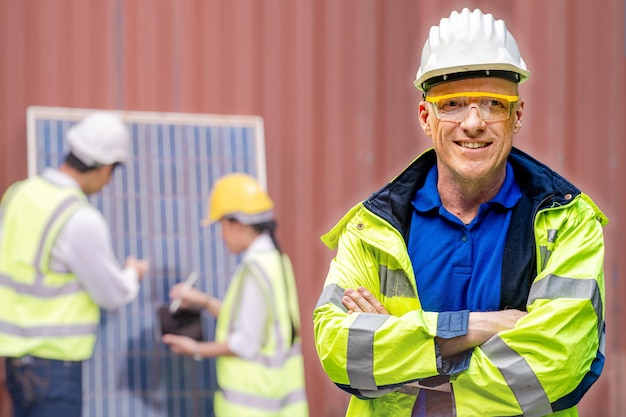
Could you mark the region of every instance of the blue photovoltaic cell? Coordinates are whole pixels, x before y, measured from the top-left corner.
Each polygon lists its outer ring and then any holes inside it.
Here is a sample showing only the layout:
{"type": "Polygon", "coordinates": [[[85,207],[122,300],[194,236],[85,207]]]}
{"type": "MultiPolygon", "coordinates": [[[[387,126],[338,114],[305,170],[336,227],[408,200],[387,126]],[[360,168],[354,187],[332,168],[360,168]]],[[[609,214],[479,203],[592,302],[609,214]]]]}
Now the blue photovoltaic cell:
{"type": "MultiPolygon", "coordinates": [[[[128,255],[151,259],[151,270],[142,283],[138,299],[114,312],[103,312],[94,357],[83,365],[84,415],[88,417],[171,417],[213,416],[212,399],[216,388],[214,360],[196,361],[170,353],[155,333],[155,307],[168,301],[168,288],[185,279],[194,269],[201,275],[195,287],[222,298],[239,258],[228,253],[219,236],[217,225],[204,228],[199,224],[206,212],[207,197],[214,181],[228,172],[247,172],[265,182],[264,140],[262,120],[257,117],[236,117],[122,112],[132,135],[132,160],[125,166],[116,169],[111,182],[103,191],[89,199],[109,222],[114,250],[121,264],[128,255]]],[[[28,109],[29,175],[39,174],[46,166],[60,166],[67,150],[64,133],[73,123],[88,114],[88,110],[37,107],[28,109]]],[[[204,322],[206,333],[211,340],[214,333],[214,319],[206,314],[204,322]]]]}

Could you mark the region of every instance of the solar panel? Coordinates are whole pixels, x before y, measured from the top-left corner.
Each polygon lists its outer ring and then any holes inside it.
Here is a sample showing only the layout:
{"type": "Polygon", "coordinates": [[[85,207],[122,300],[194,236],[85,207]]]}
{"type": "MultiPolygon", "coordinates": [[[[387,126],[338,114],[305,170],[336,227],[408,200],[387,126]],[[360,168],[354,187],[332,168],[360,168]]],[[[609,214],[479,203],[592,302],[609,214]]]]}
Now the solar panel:
{"type": "MultiPolygon", "coordinates": [[[[168,302],[168,289],[195,270],[201,275],[196,287],[222,299],[239,257],[229,254],[220,237],[218,225],[203,227],[199,224],[206,212],[206,199],[215,180],[226,173],[243,172],[255,176],[264,187],[266,182],[263,123],[261,117],[145,112],[117,112],[129,126],[132,138],[132,159],[126,166],[116,169],[111,182],[99,193],[90,197],[92,204],[103,213],[109,224],[115,253],[121,264],[128,255],[151,259],[151,270],[144,280],[136,300],[114,312],[103,312],[94,356],[83,365],[84,415],[91,417],[168,417],[213,416],[212,400],[216,385],[213,359],[200,362],[170,353],[155,331],[156,305],[168,302]]],[[[64,136],[67,128],[94,110],[50,107],[31,107],[27,109],[28,172],[32,177],[47,167],[60,166],[68,149],[64,136]]],[[[210,338],[214,335],[214,319],[206,314],[203,325],[210,338]]]]}

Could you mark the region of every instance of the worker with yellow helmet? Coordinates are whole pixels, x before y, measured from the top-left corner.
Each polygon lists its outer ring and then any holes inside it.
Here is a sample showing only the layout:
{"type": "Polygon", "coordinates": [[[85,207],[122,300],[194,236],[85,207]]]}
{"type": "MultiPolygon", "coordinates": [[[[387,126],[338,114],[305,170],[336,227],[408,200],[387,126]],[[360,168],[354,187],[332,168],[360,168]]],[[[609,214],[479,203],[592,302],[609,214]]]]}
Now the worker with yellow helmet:
{"type": "Polygon", "coordinates": [[[222,239],[231,253],[243,254],[242,261],[236,270],[223,301],[181,283],[171,289],[169,297],[182,300],[182,308],[203,308],[217,318],[215,341],[200,342],[185,336],[165,334],[162,339],[174,352],[191,356],[197,360],[216,356],[216,370],[219,389],[214,398],[215,417],[249,416],[262,417],[307,417],[308,409],[304,381],[304,368],[301,346],[299,309],[294,274],[288,256],[280,251],[275,235],[274,203],[255,178],[244,173],[232,173],[217,180],[209,196],[207,217],[201,221],[205,227],[217,222],[221,228],[222,239]]]}
{"type": "Polygon", "coordinates": [[[608,221],[591,199],[566,179],[513,145],[513,136],[521,130],[525,104],[517,87],[530,76],[517,44],[504,22],[478,10],[462,9],[432,27],[422,50],[420,66],[414,83],[423,95],[418,105],[418,122],[433,144],[388,184],[352,209],[321,239],[336,252],[314,313],[315,344],[322,365],[333,382],[352,395],[347,417],[507,416],[578,416],[576,405],[599,376],[604,365],[604,246],[602,226],[608,221]]]}

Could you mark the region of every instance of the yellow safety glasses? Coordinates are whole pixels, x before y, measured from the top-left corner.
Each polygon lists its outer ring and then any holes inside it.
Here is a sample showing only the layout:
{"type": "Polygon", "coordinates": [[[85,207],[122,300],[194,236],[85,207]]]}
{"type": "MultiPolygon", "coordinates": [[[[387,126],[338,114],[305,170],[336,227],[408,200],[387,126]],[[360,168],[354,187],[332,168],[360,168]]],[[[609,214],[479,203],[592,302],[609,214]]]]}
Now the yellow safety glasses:
{"type": "Polygon", "coordinates": [[[518,95],[507,95],[495,93],[481,92],[462,92],[437,96],[426,96],[424,100],[432,104],[438,119],[443,121],[462,122],[467,116],[467,112],[473,105],[478,109],[480,116],[485,122],[492,122],[501,121],[509,118],[511,113],[512,104],[520,100],[518,95]]]}

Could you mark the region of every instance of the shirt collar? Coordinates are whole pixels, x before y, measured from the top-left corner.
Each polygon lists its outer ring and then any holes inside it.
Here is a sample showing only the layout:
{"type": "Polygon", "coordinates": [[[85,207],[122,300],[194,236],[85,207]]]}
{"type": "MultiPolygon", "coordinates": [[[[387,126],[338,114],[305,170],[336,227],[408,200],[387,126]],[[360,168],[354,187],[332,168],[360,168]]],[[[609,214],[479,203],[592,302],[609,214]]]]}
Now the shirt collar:
{"type": "Polygon", "coordinates": [[[514,172],[512,167],[507,161],[506,168],[506,174],[504,182],[502,186],[494,198],[488,202],[498,204],[505,208],[510,209],[515,206],[521,197],[521,191],[514,177],[514,172]]]}
{"type": "MultiPolygon", "coordinates": [[[[412,203],[415,209],[419,212],[425,213],[440,208],[442,204],[437,188],[438,173],[436,164],[428,172],[423,188],[417,190],[412,203]]],[[[517,183],[514,177],[514,173],[511,166],[507,161],[506,168],[506,174],[504,182],[496,195],[489,201],[485,204],[497,204],[508,209],[514,207],[521,197],[521,192],[517,183]]]]}
{"type": "Polygon", "coordinates": [[[53,168],[46,168],[41,172],[41,177],[50,182],[56,185],[67,187],[72,187],[80,190],[80,187],[76,180],[69,175],[57,169],[53,168]]]}
{"type": "Polygon", "coordinates": [[[263,251],[276,250],[275,246],[268,232],[264,232],[257,237],[249,246],[246,250],[243,256],[244,258],[248,258],[252,253],[263,251]]]}

